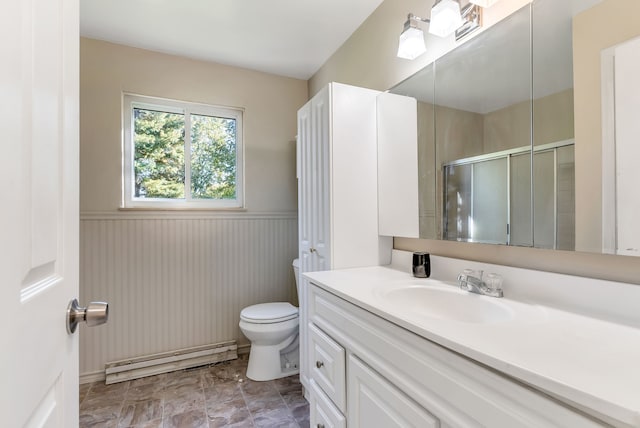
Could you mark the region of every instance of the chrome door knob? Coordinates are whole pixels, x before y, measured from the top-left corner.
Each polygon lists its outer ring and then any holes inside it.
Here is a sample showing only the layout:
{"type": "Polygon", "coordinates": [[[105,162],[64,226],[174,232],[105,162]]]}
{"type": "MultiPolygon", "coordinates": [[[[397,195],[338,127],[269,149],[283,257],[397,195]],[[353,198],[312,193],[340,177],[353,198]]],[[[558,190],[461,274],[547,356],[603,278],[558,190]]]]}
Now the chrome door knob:
{"type": "Polygon", "coordinates": [[[324,365],[325,364],[321,361],[316,361],[316,367],[319,369],[323,367],[324,365]]]}
{"type": "Polygon", "coordinates": [[[92,302],[87,305],[87,307],[80,307],[78,303],[77,299],[73,299],[69,304],[66,317],[67,323],[67,332],[72,335],[76,330],[78,324],[83,321],[87,323],[87,326],[95,326],[107,323],[109,311],[107,302],[92,302]]]}

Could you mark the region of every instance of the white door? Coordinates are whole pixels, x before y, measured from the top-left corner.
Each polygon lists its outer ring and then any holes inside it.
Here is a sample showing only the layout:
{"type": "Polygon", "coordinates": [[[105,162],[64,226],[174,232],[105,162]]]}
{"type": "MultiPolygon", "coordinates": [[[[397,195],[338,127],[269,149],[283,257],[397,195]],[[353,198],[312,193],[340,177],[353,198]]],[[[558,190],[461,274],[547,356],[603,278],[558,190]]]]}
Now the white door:
{"type": "MultiPolygon", "coordinates": [[[[310,158],[311,142],[311,103],[310,101],[297,112],[297,160],[298,182],[298,200],[299,218],[298,227],[299,251],[298,255],[299,261],[299,274],[310,271],[312,255],[309,250],[312,246],[312,223],[308,213],[312,211],[312,192],[311,183],[308,178],[308,163],[310,158]]],[[[300,381],[308,392],[309,386],[309,370],[307,362],[307,315],[306,306],[308,281],[300,275],[298,282],[300,315],[299,325],[300,347],[300,381]]]]}
{"type": "Polygon", "coordinates": [[[615,85],[615,129],[616,213],[617,248],[616,254],[635,256],[640,256],[640,225],[638,221],[638,213],[640,209],[640,194],[638,190],[638,183],[640,179],[640,170],[637,163],[640,158],[640,122],[637,115],[640,110],[640,85],[637,80],[640,73],[640,37],[618,46],[615,50],[615,85]]]}
{"type": "Polygon", "coordinates": [[[312,183],[312,202],[309,216],[312,226],[312,250],[313,255],[309,271],[320,271],[332,269],[330,242],[331,233],[330,188],[331,184],[330,180],[331,168],[330,162],[332,138],[331,133],[331,84],[322,89],[311,101],[312,132],[310,157],[308,161],[307,180],[312,183]]]}
{"type": "Polygon", "coordinates": [[[310,178],[309,165],[312,160],[312,153],[313,145],[312,137],[311,100],[297,112],[297,142],[298,200],[300,219],[298,224],[299,254],[300,272],[306,272],[311,270],[311,262],[312,254],[310,250],[313,246],[313,224],[310,214],[313,209],[313,182],[310,178]]]}
{"type": "MultiPolygon", "coordinates": [[[[329,185],[328,171],[330,135],[329,111],[330,107],[329,90],[326,86],[297,112],[298,132],[297,138],[299,230],[299,253],[300,273],[329,269],[329,209],[328,205],[329,185]]],[[[305,304],[308,286],[308,282],[302,275],[299,279],[300,325],[300,379],[305,388],[309,389],[309,375],[306,325],[308,321],[305,304]]]]}
{"type": "Polygon", "coordinates": [[[603,136],[602,154],[602,253],[640,256],[640,227],[637,221],[637,213],[640,208],[640,201],[637,184],[640,177],[637,160],[640,155],[640,123],[637,119],[637,112],[640,107],[640,86],[636,78],[640,72],[640,38],[635,38],[601,51],[602,122],[603,136]]]}
{"type": "Polygon", "coordinates": [[[329,196],[330,152],[330,97],[329,86],[326,86],[298,111],[298,168],[299,180],[298,184],[299,222],[299,248],[300,272],[307,272],[325,270],[330,268],[329,248],[330,224],[329,196]]]}
{"type": "Polygon", "coordinates": [[[78,293],[78,163],[79,10],[78,0],[3,1],[0,17],[0,50],[2,54],[0,72],[0,119],[2,160],[0,170],[0,279],[1,346],[0,357],[0,413],[4,427],[74,427],[78,425],[78,336],[66,333],[65,322],[67,305],[78,293]]]}

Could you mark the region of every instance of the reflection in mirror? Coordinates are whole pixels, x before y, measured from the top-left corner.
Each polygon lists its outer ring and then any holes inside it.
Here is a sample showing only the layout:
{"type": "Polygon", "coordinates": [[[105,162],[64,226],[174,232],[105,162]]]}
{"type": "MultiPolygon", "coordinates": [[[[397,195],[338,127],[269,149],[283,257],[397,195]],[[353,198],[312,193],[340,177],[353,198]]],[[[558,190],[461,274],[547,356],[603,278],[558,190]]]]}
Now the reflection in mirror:
{"type": "Polygon", "coordinates": [[[531,4],[473,38],[389,91],[418,98],[420,218],[420,238],[492,243],[569,250],[575,248],[575,187],[572,43],[572,20],[575,15],[597,3],[601,0],[534,0],[531,4]]]}
{"type": "Polygon", "coordinates": [[[449,240],[503,244],[509,244],[512,233],[520,237],[519,245],[532,245],[530,216],[515,215],[531,212],[531,199],[520,193],[513,199],[509,188],[528,187],[517,182],[522,176],[516,166],[527,163],[531,150],[530,141],[531,131],[531,73],[530,8],[527,6],[494,26],[489,30],[436,61],[435,70],[435,98],[436,164],[440,167],[436,177],[441,178],[442,196],[442,238],[449,240]],[[516,157],[521,162],[511,162],[512,157],[516,157]]]}
{"type": "Polygon", "coordinates": [[[407,88],[413,93],[420,93],[421,97],[417,97],[418,157],[418,165],[419,181],[418,185],[419,203],[419,237],[426,238],[436,239],[438,235],[438,221],[436,213],[437,202],[436,193],[435,132],[433,103],[434,75],[434,65],[430,64],[415,75],[417,86],[413,88],[407,88]]]}
{"type": "MultiPolygon", "coordinates": [[[[533,135],[534,153],[533,158],[534,246],[540,248],[573,250],[575,246],[575,185],[572,46],[572,17],[578,10],[576,1],[558,2],[554,0],[536,0],[532,5],[533,65],[533,135]]],[[[585,7],[587,2],[583,1],[581,6],[585,7]]]]}

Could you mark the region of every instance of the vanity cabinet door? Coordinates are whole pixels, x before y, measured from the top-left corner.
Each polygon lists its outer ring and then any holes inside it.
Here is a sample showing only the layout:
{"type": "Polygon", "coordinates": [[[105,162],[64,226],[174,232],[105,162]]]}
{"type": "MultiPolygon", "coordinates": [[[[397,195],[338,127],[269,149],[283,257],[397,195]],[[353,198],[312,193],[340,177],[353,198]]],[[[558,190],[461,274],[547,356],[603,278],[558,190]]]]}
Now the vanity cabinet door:
{"type": "Polygon", "coordinates": [[[418,428],[440,428],[440,423],[434,416],[412,400],[355,356],[349,354],[348,363],[348,379],[347,383],[348,395],[348,413],[350,426],[359,427],[380,427],[391,428],[395,427],[402,428],[414,427],[418,428]]]}

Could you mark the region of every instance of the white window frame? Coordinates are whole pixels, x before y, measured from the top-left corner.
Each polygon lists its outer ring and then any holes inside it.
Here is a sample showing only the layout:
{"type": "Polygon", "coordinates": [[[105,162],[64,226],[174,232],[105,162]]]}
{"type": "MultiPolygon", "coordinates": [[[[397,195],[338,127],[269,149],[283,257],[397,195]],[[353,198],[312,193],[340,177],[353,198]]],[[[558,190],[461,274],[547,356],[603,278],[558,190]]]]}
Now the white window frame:
{"type": "Polygon", "coordinates": [[[122,199],[121,204],[123,208],[180,209],[235,209],[244,208],[244,180],[243,109],[216,106],[124,93],[123,98],[123,125],[122,199]],[[133,114],[134,108],[154,109],[165,112],[185,114],[185,199],[161,198],[134,198],[134,131],[133,114]],[[236,199],[191,199],[191,171],[190,152],[191,143],[189,130],[191,114],[212,116],[232,119],[236,119],[236,199]]]}

